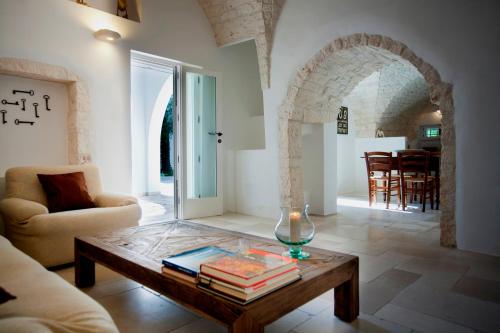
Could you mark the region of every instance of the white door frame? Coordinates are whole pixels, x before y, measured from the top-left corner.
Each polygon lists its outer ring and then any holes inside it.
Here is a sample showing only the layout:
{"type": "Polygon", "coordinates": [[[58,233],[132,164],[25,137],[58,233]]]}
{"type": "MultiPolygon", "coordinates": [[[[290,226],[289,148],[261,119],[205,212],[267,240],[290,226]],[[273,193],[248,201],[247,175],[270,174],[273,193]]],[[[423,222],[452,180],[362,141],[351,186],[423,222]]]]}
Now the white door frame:
{"type": "Polygon", "coordinates": [[[221,88],[220,76],[218,73],[197,68],[185,66],[181,66],[178,84],[180,95],[178,94],[177,117],[176,127],[177,131],[176,149],[177,163],[177,175],[176,180],[180,186],[177,186],[177,216],[181,219],[186,219],[219,215],[223,214],[223,208],[222,155],[221,144],[217,144],[217,196],[209,198],[187,198],[187,158],[186,156],[187,140],[185,127],[186,125],[186,114],[185,110],[186,100],[186,89],[185,85],[186,79],[186,72],[214,76],[216,79],[216,124],[218,132],[222,129],[221,116],[221,88]]]}

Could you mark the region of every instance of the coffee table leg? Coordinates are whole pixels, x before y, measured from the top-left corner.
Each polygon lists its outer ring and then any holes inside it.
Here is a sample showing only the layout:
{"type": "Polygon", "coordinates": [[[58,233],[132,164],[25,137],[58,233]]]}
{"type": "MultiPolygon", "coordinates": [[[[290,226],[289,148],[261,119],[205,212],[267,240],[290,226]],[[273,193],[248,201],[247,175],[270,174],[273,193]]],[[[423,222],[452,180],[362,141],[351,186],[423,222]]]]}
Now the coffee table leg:
{"type": "Polygon", "coordinates": [[[358,317],[359,313],[359,266],[357,261],[355,266],[351,279],[338,286],[334,291],[334,314],[343,321],[350,322],[354,321],[358,317]]]}
{"type": "Polygon", "coordinates": [[[230,333],[264,333],[264,326],[260,325],[254,321],[247,317],[243,316],[236,320],[234,323],[230,324],[228,331],[230,333]]]}
{"type": "Polygon", "coordinates": [[[80,288],[87,287],[91,286],[95,284],[95,262],[86,257],[79,252],[77,246],[75,246],[75,282],[76,286],[80,288]]]}

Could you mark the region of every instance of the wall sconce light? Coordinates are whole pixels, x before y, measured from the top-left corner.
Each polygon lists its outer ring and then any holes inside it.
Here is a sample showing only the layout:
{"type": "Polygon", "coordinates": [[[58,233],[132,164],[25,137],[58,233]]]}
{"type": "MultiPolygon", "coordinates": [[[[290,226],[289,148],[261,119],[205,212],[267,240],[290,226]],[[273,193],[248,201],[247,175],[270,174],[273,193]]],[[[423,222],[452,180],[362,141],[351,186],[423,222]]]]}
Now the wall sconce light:
{"type": "Polygon", "coordinates": [[[106,41],[113,41],[117,40],[121,38],[121,35],[117,32],[112,30],[106,29],[100,29],[93,34],[96,39],[106,41]]]}

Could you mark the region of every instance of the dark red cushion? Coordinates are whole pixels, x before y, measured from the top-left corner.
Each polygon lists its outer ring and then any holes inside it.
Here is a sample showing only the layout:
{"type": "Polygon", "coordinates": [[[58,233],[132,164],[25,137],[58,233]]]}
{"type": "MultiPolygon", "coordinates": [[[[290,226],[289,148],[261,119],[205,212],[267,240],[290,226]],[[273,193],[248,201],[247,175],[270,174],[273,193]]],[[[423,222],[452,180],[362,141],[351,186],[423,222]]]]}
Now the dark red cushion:
{"type": "Polygon", "coordinates": [[[16,299],[17,297],[12,295],[4,289],[1,286],[0,289],[0,304],[2,304],[10,300],[16,299]]]}
{"type": "Polygon", "coordinates": [[[46,194],[48,203],[48,208],[50,213],[72,210],[82,209],[95,207],[95,205],[91,199],[87,188],[83,172],[76,172],[72,173],[52,175],[37,174],[39,180],[46,194]]]}

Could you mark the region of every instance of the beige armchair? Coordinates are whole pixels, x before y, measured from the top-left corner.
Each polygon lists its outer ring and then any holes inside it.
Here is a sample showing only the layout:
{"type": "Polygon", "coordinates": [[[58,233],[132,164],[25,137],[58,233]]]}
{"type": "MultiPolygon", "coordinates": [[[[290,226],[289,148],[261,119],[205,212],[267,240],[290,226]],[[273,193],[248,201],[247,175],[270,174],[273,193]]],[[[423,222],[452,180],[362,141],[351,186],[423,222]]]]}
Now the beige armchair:
{"type": "Polygon", "coordinates": [[[141,210],[135,197],[115,194],[107,194],[102,192],[100,178],[97,167],[93,165],[71,165],[51,167],[18,167],[7,170],[5,178],[6,184],[6,198],[0,201],[0,209],[5,225],[5,234],[12,244],[38,261],[44,266],[49,267],[74,262],[74,236],[90,235],[121,228],[136,226],[141,216],[141,210]],[[74,172],[83,171],[89,193],[97,208],[95,208],[49,213],[47,207],[47,199],[37,177],[37,173],[50,174],[57,174],[74,172]]]}

